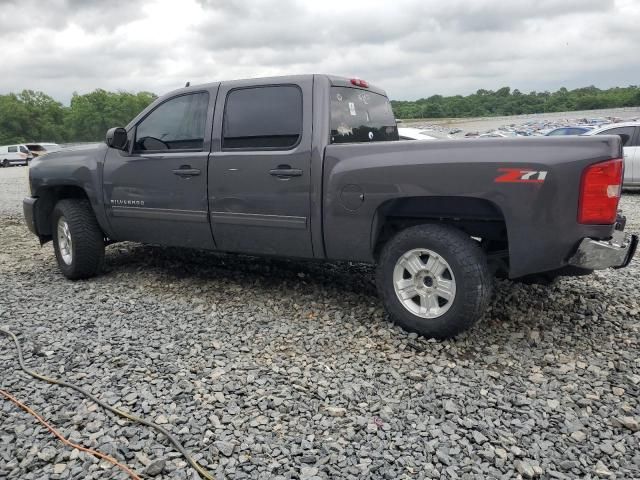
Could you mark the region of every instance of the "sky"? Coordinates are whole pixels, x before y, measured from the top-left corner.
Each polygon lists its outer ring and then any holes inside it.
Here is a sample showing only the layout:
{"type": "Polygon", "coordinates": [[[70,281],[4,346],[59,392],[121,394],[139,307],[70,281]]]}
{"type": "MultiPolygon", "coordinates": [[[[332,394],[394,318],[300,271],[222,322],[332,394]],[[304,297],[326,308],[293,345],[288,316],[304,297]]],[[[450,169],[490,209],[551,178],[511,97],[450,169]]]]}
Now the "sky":
{"type": "Polygon", "coordinates": [[[640,84],[640,0],[352,0],[257,0],[244,2],[235,0],[0,0],[0,93],[18,92],[24,89],[41,90],[67,105],[73,92],[86,93],[98,88],[136,92],[143,90],[161,94],[181,86],[228,79],[303,73],[325,73],[362,78],[385,89],[393,100],[412,100],[433,95],[471,94],[479,89],[497,89],[505,85],[526,92],[595,85],[602,88],[640,84]]]}

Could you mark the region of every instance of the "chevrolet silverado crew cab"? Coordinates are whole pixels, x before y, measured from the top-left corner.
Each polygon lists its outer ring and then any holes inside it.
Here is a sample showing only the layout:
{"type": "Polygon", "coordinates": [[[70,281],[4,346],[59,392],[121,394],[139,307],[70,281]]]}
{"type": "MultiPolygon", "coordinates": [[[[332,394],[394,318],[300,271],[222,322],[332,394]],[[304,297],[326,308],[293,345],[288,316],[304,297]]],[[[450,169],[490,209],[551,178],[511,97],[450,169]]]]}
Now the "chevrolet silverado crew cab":
{"type": "Polygon", "coordinates": [[[306,75],[221,82],[183,88],[158,98],[124,128],[110,128],[103,144],[59,151],[33,161],[29,172],[31,196],[24,199],[25,222],[42,243],[52,240],[59,270],[70,279],[88,278],[100,272],[107,242],[129,241],[258,255],[375,263],[377,288],[390,317],[404,328],[435,338],[450,337],[470,327],[483,313],[491,295],[493,275],[521,278],[543,272],[549,276],[586,274],[595,269],[626,267],[634,254],[638,237],[623,234],[625,219],[617,213],[624,167],[619,136],[488,139],[480,143],[457,140],[400,142],[394,116],[384,91],[362,80],[322,75],[306,75]]]}

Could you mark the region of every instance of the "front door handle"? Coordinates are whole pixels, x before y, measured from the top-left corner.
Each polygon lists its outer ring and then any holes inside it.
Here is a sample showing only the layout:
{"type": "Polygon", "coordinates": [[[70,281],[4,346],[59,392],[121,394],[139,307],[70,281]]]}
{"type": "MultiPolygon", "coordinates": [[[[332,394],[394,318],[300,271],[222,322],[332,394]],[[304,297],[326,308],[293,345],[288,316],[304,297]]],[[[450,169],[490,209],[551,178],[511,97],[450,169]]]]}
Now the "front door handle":
{"type": "Polygon", "coordinates": [[[172,170],[174,174],[182,177],[186,177],[197,176],[201,174],[201,170],[193,168],[192,169],[190,165],[182,165],[180,168],[172,170]]]}
{"type": "Polygon", "coordinates": [[[301,169],[291,168],[291,165],[278,165],[277,168],[269,170],[270,175],[275,176],[279,178],[286,178],[302,176],[303,172],[301,169]]]}

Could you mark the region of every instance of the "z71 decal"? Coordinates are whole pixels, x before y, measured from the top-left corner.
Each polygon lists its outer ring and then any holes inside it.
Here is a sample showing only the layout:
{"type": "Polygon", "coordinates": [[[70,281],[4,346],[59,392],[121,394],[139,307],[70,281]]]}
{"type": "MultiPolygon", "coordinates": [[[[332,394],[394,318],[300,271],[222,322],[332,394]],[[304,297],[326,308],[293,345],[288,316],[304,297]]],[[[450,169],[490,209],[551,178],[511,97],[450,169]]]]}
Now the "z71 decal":
{"type": "Polygon", "coordinates": [[[499,168],[498,171],[503,173],[495,179],[494,182],[499,183],[543,183],[547,175],[548,171],[539,171],[515,168],[499,168]]]}

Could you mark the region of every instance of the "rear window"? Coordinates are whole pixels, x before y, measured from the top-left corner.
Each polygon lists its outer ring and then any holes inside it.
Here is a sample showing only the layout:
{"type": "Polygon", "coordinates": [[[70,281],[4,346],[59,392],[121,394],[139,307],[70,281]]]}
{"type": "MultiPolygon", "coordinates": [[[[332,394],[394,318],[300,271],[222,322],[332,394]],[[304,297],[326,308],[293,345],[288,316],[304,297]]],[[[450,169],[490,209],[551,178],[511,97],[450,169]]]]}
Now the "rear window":
{"type": "Polygon", "coordinates": [[[330,127],[331,143],[345,143],[399,140],[397,127],[390,103],[385,96],[361,89],[344,87],[331,87],[331,114],[330,127]]]}

